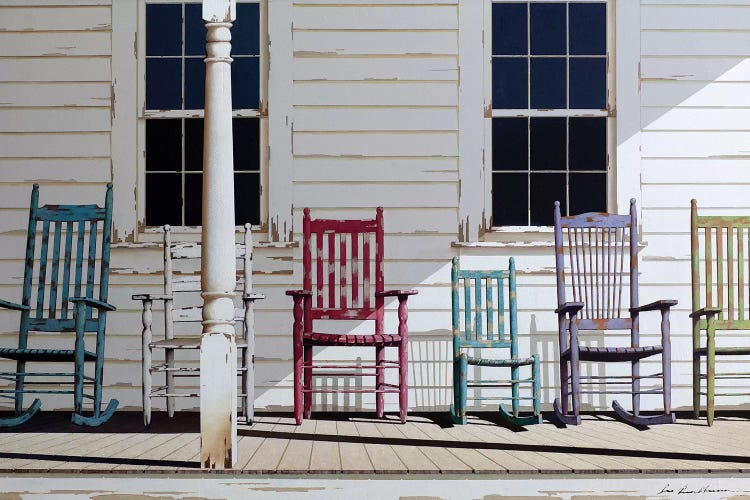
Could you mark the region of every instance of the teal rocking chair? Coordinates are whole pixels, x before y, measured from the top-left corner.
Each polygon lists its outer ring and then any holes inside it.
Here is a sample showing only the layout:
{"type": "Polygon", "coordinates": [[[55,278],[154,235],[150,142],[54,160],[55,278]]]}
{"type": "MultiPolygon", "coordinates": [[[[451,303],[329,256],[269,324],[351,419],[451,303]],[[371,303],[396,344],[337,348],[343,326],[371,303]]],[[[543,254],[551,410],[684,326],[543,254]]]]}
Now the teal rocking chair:
{"type": "Polygon", "coordinates": [[[16,361],[16,371],[0,373],[0,378],[14,382],[14,389],[0,389],[0,396],[14,400],[16,415],[0,419],[0,427],[16,426],[27,421],[40,409],[41,404],[38,398],[24,412],[22,399],[25,393],[42,394],[74,394],[72,422],[79,425],[97,426],[108,420],[119,404],[114,398],[101,412],[103,366],[105,342],[106,313],[116,309],[107,302],[112,211],[112,185],[108,183],[104,208],[94,205],[38,205],[39,193],[38,185],[34,183],[31,198],[21,304],[0,300],[0,307],[21,311],[18,346],[13,348],[0,348],[0,357],[16,361]],[[26,363],[72,363],[73,372],[61,368],[50,372],[27,371],[26,363]],[[83,398],[93,399],[93,415],[83,415],[83,398]],[[75,332],[75,339],[53,339],[51,332],[75,332]],[[74,343],[73,348],[49,348],[50,342],[59,345],[63,342],[74,343]],[[93,374],[86,375],[85,362],[94,362],[93,374]],[[95,333],[95,343],[91,337],[87,347],[85,339],[87,333],[95,333]],[[84,386],[93,387],[93,394],[84,394],[84,386]],[[53,384],[68,387],[48,389],[53,384]],[[96,308],[96,317],[91,313],[96,308]],[[69,377],[70,381],[60,380],[69,377]]]}
{"type": "Polygon", "coordinates": [[[484,270],[461,271],[458,266],[458,259],[454,257],[452,263],[451,279],[452,287],[452,306],[454,403],[450,408],[452,422],[462,425],[466,424],[466,399],[483,400],[495,399],[512,400],[510,413],[500,402],[499,409],[500,415],[507,421],[516,425],[527,425],[541,423],[540,403],[539,358],[535,355],[525,358],[518,358],[518,340],[515,266],[514,259],[510,258],[509,270],[488,271],[484,270]],[[474,380],[468,384],[468,365],[483,367],[495,367],[510,368],[510,379],[492,380],[474,380]],[[480,357],[471,357],[461,349],[510,349],[510,359],[495,359],[480,357]],[[467,391],[468,387],[493,389],[510,387],[512,396],[480,396],[469,398],[467,391]],[[508,300],[510,337],[506,337],[504,329],[505,310],[504,289],[506,280],[508,285],[508,300]],[[519,415],[519,402],[532,401],[533,414],[524,416],[519,415]],[[531,377],[522,379],[520,373],[522,366],[531,366],[531,377]],[[520,396],[521,385],[530,386],[531,396],[520,396]],[[497,303],[493,299],[493,293],[497,293],[497,303]]]}

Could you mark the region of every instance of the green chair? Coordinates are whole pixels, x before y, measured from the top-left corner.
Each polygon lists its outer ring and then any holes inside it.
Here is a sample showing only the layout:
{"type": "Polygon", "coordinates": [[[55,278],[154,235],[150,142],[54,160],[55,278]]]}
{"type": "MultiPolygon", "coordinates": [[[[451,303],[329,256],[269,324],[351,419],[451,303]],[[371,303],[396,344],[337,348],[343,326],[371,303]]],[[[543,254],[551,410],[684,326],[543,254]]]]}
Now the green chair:
{"type": "Polygon", "coordinates": [[[695,418],[699,418],[701,395],[706,397],[707,425],[712,425],[715,413],[714,404],[715,396],[750,396],[747,380],[750,373],[741,367],[746,364],[750,349],[745,332],[750,329],[750,316],[748,290],[748,280],[746,276],[746,262],[750,256],[750,217],[737,215],[731,216],[712,216],[698,215],[697,203],[694,198],[691,202],[691,254],[692,310],[691,316],[693,331],[693,409],[695,418]],[[716,356],[730,358],[716,371],[716,356]],[[705,358],[705,371],[701,370],[702,358],[705,358]],[[718,344],[716,340],[716,331],[721,331],[718,344]],[[717,392],[716,382],[718,378],[720,385],[717,392]],[[732,365],[739,367],[733,370],[732,365]]]}
{"type": "Polygon", "coordinates": [[[112,212],[112,183],[107,185],[104,208],[94,205],[38,205],[39,193],[38,185],[34,183],[31,199],[21,304],[0,300],[0,307],[20,311],[18,347],[0,348],[0,357],[16,361],[16,371],[0,373],[0,378],[14,382],[16,388],[0,390],[0,396],[14,400],[15,416],[0,419],[0,427],[19,425],[33,416],[42,404],[36,398],[27,410],[22,409],[24,393],[70,394],[74,396],[72,422],[79,425],[97,426],[107,421],[118,407],[118,400],[112,399],[105,409],[101,410],[106,317],[108,311],[114,311],[115,307],[107,303],[112,212]],[[73,371],[55,368],[47,372],[27,371],[26,363],[69,363],[73,371]],[[83,399],[90,399],[93,404],[92,415],[83,415],[83,399]],[[85,371],[86,362],[93,363],[93,373],[85,371]],[[71,343],[65,348],[59,348],[59,343],[71,343]],[[90,387],[91,393],[84,393],[84,387],[90,387]],[[64,333],[75,333],[70,340],[64,333]],[[59,340],[49,333],[61,334],[59,340]],[[88,333],[96,335],[86,340],[88,333]],[[45,388],[53,384],[61,387],[45,388]]]}
{"type": "Polygon", "coordinates": [[[451,279],[452,287],[452,309],[454,402],[451,406],[451,418],[455,424],[466,424],[466,399],[483,400],[511,400],[511,412],[500,403],[499,408],[500,415],[511,424],[522,425],[541,423],[540,402],[539,360],[536,354],[526,358],[518,358],[518,336],[515,268],[514,258],[510,258],[509,270],[478,270],[464,271],[459,269],[458,259],[454,257],[452,263],[451,279]],[[484,367],[510,368],[510,379],[491,380],[483,379],[468,381],[468,365],[484,367]],[[464,349],[482,350],[499,349],[510,349],[510,358],[500,359],[470,356],[464,349]],[[469,397],[468,392],[469,387],[491,389],[510,388],[510,395],[469,397]],[[509,338],[505,333],[505,301],[504,294],[506,281],[508,289],[509,338]],[[521,401],[531,401],[533,414],[524,416],[519,414],[521,401]],[[521,369],[530,365],[530,378],[521,378],[521,369]],[[521,397],[521,386],[527,386],[530,394],[521,397]],[[497,303],[493,298],[497,293],[497,303]]]}

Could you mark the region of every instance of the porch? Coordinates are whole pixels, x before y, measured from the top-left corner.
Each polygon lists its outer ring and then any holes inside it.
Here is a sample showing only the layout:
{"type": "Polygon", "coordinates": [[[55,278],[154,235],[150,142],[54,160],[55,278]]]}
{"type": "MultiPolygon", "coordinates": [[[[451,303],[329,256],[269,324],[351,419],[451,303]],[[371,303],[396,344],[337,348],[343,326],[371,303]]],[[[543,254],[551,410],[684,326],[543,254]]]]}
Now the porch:
{"type": "Polygon", "coordinates": [[[190,474],[242,473],[247,474],[493,474],[653,474],[750,473],[750,413],[720,414],[712,427],[679,413],[676,424],[637,429],[614,419],[612,415],[584,415],[582,426],[561,428],[545,420],[544,424],[514,429],[498,421],[492,412],[471,414],[467,427],[452,426],[444,413],[415,413],[402,425],[394,414],[381,421],[366,413],[315,414],[297,427],[288,413],[261,413],[252,426],[238,426],[238,460],[234,469],[225,471],[202,471],[199,466],[200,438],[198,413],[178,413],[172,421],[156,412],[150,429],[144,429],[140,412],[119,412],[98,429],[72,426],[68,412],[44,412],[23,426],[0,431],[0,473],[39,473],[190,474]]]}

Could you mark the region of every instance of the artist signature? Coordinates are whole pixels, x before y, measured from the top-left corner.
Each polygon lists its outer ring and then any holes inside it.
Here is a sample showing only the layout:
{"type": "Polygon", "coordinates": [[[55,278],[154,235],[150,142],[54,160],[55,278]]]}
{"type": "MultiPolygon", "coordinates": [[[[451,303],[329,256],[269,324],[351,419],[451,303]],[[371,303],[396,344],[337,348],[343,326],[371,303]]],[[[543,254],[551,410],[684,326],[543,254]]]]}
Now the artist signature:
{"type": "Polygon", "coordinates": [[[685,484],[680,486],[674,486],[668,483],[657,493],[660,494],[691,495],[713,494],[718,493],[749,493],[749,490],[735,490],[730,488],[713,486],[705,484],[697,487],[685,484]]]}

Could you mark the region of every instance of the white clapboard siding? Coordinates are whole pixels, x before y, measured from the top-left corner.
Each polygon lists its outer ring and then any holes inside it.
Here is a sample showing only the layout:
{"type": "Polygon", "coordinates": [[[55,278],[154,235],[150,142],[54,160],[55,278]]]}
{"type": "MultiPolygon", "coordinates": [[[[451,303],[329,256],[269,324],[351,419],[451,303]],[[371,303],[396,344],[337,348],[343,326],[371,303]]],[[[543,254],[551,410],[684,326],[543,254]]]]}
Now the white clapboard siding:
{"type": "Polygon", "coordinates": [[[443,31],[422,31],[418,32],[408,31],[361,31],[300,31],[294,33],[293,47],[296,54],[303,55],[307,54],[336,55],[395,55],[412,54],[416,56],[437,55],[457,55],[456,33],[448,30],[443,31]]]}
{"type": "Polygon", "coordinates": [[[642,106],[696,107],[735,107],[750,106],[750,97],[746,97],[750,89],[750,82],[699,82],[647,81],[642,83],[642,106]]]}
{"type": "Polygon", "coordinates": [[[353,108],[337,109],[317,108],[297,108],[295,115],[295,132],[320,132],[375,131],[458,131],[458,120],[455,110],[448,107],[441,107],[437,108],[425,107],[411,109],[408,114],[397,108],[359,109],[353,108]]]}
{"type": "Polygon", "coordinates": [[[4,57],[13,56],[83,56],[96,55],[105,56],[111,54],[111,37],[109,32],[103,31],[96,31],[88,32],[84,38],[79,32],[42,32],[38,33],[26,32],[21,33],[11,32],[0,32],[0,56],[4,57]]]}
{"type": "Polygon", "coordinates": [[[110,153],[110,133],[92,132],[74,134],[62,133],[0,133],[0,149],[4,156],[18,158],[52,158],[57,157],[61,158],[78,157],[108,157],[110,153]]]}
{"type": "Polygon", "coordinates": [[[0,30],[9,32],[44,31],[50,30],[57,31],[79,31],[102,30],[107,31],[111,30],[111,14],[109,6],[71,6],[62,10],[58,7],[43,7],[28,9],[8,8],[0,4],[0,30]]]}
{"type": "Polygon", "coordinates": [[[690,30],[676,31],[654,31],[642,31],[641,42],[642,54],[652,56],[672,56],[681,55],[704,56],[719,56],[734,55],[745,56],[750,55],[750,32],[744,31],[694,31],[690,30]]]}
{"type": "Polygon", "coordinates": [[[108,82],[111,77],[110,58],[106,56],[99,57],[75,58],[10,58],[0,59],[0,82],[85,82],[108,82]]]}
{"type": "Polygon", "coordinates": [[[673,5],[645,5],[642,9],[641,14],[643,21],[641,27],[644,30],[658,29],[659,30],[746,30],[750,22],[750,8],[738,6],[735,2],[706,2],[699,6],[673,5]]]}
{"type": "Polygon", "coordinates": [[[438,57],[434,56],[426,57],[420,57],[405,55],[398,57],[368,57],[366,65],[357,57],[333,56],[328,57],[317,54],[307,57],[301,53],[295,60],[293,75],[294,81],[315,80],[334,81],[338,80],[349,81],[375,80],[420,81],[440,81],[447,80],[454,81],[458,79],[458,68],[455,56],[449,55],[438,57]]]}
{"type": "Polygon", "coordinates": [[[643,80],[660,79],[686,81],[723,82],[745,82],[750,81],[750,60],[740,56],[727,57],[698,58],[692,57],[664,57],[654,58],[644,57],[641,62],[641,74],[643,80]]]}
{"type": "Polygon", "coordinates": [[[308,6],[298,3],[295,7],[295,20],[294,29],[299,31],[308,29],[323,30],[456,30],[458,10],[455,5],[436,6],[432,5],[352,5],[348,6],[336,5],[324,5],[308,6]]]}
{"type": "Polygon", "coordinates": [[[376,182],[385,179],[389,181],[458,181],[457,160],[449,157],[411,158],[406,159],[398,158],[352,158],[348,157],[332,158],[307,158],[297,157],[294,162],[294,177],[296,181],[329,182],[334,182],[355,174],[358,181],[364,182],[369,181],[376,182]]]}
{"type": "Polygon", "coordinates": [[[0,182],[22,182],[26,183],[41,182],[74,182],[80,179],[83,173],[87,182],[105,183],[111,180],[110,161],[107,157],[97,158],[89,157],[85,158],[55,158],[51,159],[31,158],[0,158],[0,182]]]}
{"type": "Polygon", "coordinates": [[[336,105],[363,106],[456,106],[457,102],[456,82],[398,82],[360,83],[322,82],[315,80],[308,82],[295,82],[293,89],[293,101],[295,105],[324,106],[336,105]]]}
{"type": "Polygon", "coordinates": [[[688,109],[684,108],[655,107],[653,108],[644,108],[641,113],[642,129],[652,131],[681,130],[692,131],[720,131],[724,130],[739,131],[750,130],[750,108],[692,108],[688,109]]]}
{"type": "Polygon", "coordinates": [[[108,132],[111,127],[110,108],[82,109],[60,109],[52,110],[48,109],[36,110],[26,109],[22,110],[14,109],[6,109],[0,106],[0,133],[6,132],[108,132]]]}
{"type": "Polygon", "coordinates": [[[314,133],[294,132],[294,156],[349,156],[378,157],[389,156],[402,157],[457,156],[458,146],[455,132],[432,132],[426,133],[414,132],[408,133],[400,132],[364,132],[314,133]]]}
{"type": "Polygon", "coordinates": [[[5,107],[86,107],[92,106],[99,107],[110,107],[111,98],[110,83],[104,82],[91,83],[73,82],[31,83],[14,83],[0,83],[0,106],[5,107]]]}

